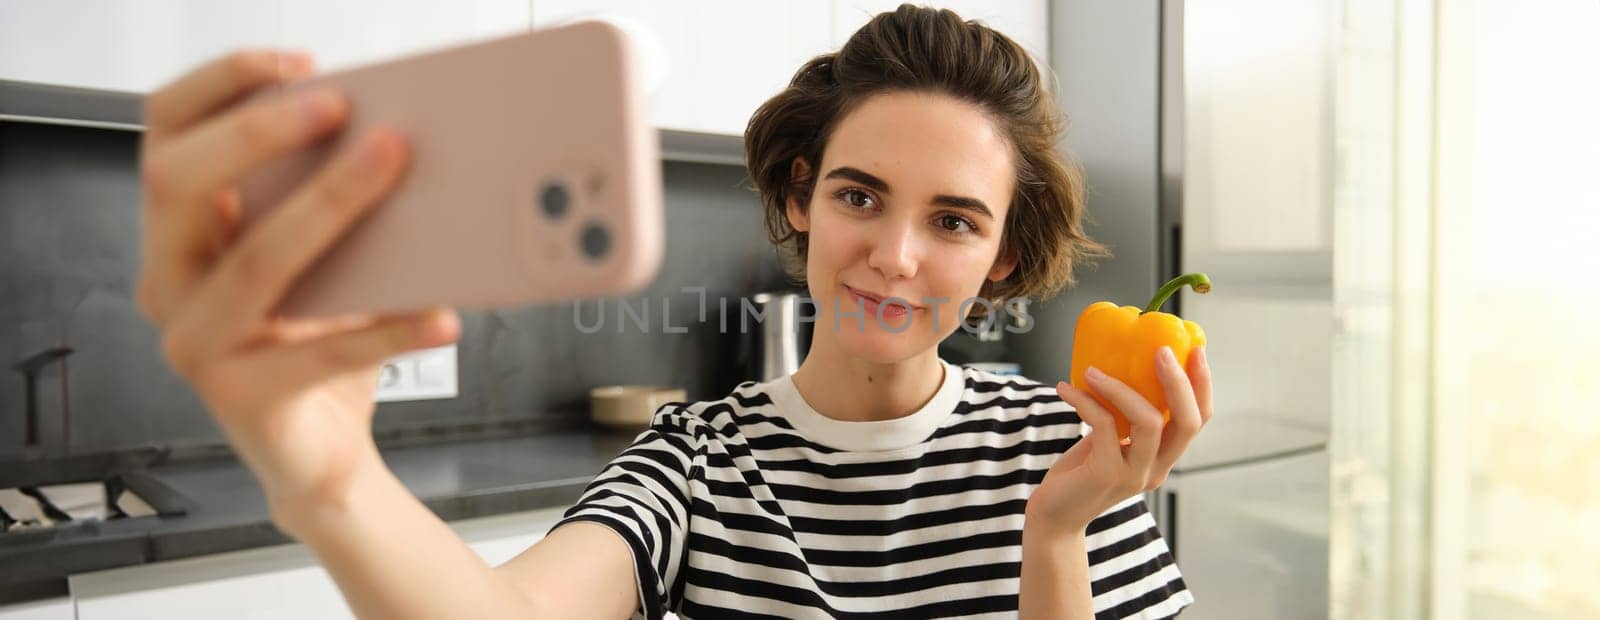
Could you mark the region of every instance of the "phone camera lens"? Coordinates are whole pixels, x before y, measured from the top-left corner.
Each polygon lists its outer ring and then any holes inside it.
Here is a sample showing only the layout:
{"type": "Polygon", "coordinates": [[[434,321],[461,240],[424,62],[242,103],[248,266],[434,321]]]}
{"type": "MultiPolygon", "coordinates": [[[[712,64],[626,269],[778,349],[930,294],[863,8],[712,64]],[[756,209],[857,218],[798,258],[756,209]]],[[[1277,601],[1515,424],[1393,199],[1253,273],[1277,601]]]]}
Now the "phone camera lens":
{"type": "Polygon", "coordinates": [[[556,219],[562,217],[568,210],[570,206],[570,192],[564,183],[560,181],[551,181],[546,184],[540,193],[540,207],[549,218],[556,219]]]}
{"type": "Polygon", "coordinates": [[[608,253],[610,242],[608,230],[602,225],[598,223],[590,223],[582,230],[580,241],[582,250],[586,256],[592,260],[598,260],[602,258],[608,253]]]}

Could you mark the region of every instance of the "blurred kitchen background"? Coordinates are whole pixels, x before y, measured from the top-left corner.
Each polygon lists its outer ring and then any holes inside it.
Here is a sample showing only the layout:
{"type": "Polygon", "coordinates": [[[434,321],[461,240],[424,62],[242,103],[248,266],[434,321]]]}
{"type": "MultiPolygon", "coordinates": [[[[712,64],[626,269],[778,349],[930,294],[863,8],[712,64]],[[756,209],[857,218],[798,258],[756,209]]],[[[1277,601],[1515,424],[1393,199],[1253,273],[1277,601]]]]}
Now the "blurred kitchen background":
{"type": "MultiPolygon", "coordinates": [[[[1206,327],[1216,384],[1216,417],[1150,502],[1197,599],[1184,618],[1600,619],[1600,375],[1590,358],[1600,347],[1600,292],[1582,279],[1597,274],[1600,194],[1583,186],[1600,168],[1600,2],[1585,0],[962,0],[933,3],[1006,31],[1055,74],[1071,127],[1063,143],[1085,166],[1093,234],[1116,254],[1060,298],[1031,306],[1035,329],[994,339],[959,332],[941,349],[952,362],[1010,365],[1046,382],[1067,375],[1075,316],[1096,299],[1140,306],[1172,274],[1203,270],[1216,284],[1211,295],[1183,294],[1166,308],[1206,327]]],[[[138,262],[140,97],[198,63],[245,45],[306,49],[328,71],[588,15],[614,16],[646,34],[653,119],[661,134],[669,245],[659,280],[631,299],[653,328],[622,322],[616,300],[466,314],[458,345],[396,360],[385,376],[375,430],[396,473],[491,561],[503,561],[533,542],[627,437],[589,422],[589,389],[618,383],[683,387],[691,399],[715,398],[765,370],[752,336],[718,328],[717,302],[787,290],[744,170],[740,136],[749,114],[809,57],[832,49],[890,1],[476,0],[462,2],[114,0],[0,2],[0,360],[9,370],[0,390],[0,544],[0,619],[348,614],[313,558],[277,534],[199,401],[168,368],[130,296],[138,262]],[[48,514],[25,489],[101,489],[111,514],[48,514]],[[32,523],[10,512],[41,511],[32,523]]]]}

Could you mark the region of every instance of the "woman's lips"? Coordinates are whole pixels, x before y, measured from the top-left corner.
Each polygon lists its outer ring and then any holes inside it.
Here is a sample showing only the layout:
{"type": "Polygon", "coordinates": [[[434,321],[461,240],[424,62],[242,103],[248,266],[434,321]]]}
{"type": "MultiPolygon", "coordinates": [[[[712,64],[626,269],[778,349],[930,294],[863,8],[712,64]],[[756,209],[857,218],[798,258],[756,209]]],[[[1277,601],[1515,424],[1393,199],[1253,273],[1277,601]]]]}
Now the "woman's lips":
{"type": "MultiPolygon", "coordinates": [[[[880,296],[855,289],[847,285],[842,285],[849,297],[849,301],[854,305],[858,304],[864,310],[867,319],[877,319],[881,307],[883,319],[896,319],[904,317],[907,313],[909,301],[901,299],[894,302],[885,304],[880,296]]],[[[847,312],[854,309],[842,309],[841,312],[847,312]]],[[[916,305],[909,308],[916,309],[916,305]]]]}

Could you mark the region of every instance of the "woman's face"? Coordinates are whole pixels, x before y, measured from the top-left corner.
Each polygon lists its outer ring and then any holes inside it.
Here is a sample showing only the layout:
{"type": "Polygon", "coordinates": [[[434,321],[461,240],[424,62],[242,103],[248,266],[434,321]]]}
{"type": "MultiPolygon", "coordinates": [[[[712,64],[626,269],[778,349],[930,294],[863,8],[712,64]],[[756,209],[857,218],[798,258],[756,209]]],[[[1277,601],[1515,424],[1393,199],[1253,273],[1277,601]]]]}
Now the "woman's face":
{"type": "Polygon", "coordinates": [[[997,125],[976,106],[942,95],[906,92],[876,95],[861,103],[837,125],[824,151],[809,205],[791,201],[786,212],[794,229],[810,233],[806,273],[810,295],[818,305],[815,338],[831,334],[845,354],[874,363],[892,363],[911,358],[935,346],[959,326],[962,302],[976,297],[985,279],[1001,280],[1011,273],[1015,260],[996,260],[1014,182],[1013,151],[997,125]],[[906,301],[904,306],[887,302],[890,297],[906,301]]]}

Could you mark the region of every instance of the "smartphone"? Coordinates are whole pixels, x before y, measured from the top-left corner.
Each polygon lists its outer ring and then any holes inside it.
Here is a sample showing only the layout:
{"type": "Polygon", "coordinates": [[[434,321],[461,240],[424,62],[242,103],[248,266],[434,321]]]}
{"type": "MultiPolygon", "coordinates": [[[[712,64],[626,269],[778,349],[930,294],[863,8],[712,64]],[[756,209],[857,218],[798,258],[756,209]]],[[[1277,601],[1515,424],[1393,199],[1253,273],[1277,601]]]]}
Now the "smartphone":
{"type": "Polygon", "coordinates": [[[262,168],[240,182],[243,226],[264,217],[347,143],[375,124],[394,128],[408,139],[411,157],[405,177],[298,280],[278,311],[286,317],[399,312],[438,306],[483,309],[625,294],[644,287],[658,272],[664,245],[659,146],[647,116],[630,45],[623,31],[606,22],[587,21],[518,34],[294,81],[261,97],[327,84],[335,85],[350,101],[349,121],[340,135],[262,168]]]}

